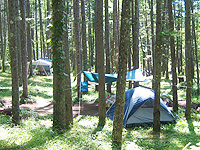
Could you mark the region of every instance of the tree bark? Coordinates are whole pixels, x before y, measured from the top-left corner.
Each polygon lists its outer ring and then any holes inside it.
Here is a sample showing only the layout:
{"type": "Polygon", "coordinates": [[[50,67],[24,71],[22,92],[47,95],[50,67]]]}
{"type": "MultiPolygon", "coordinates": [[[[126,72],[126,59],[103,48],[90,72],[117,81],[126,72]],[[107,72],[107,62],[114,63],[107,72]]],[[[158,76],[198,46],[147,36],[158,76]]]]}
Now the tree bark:
{"type": "MultiPolygon", "coordinates": [[[[23,88],[23,92],[22,97],[23,98],[27,98],[28,96],[28,89],[27,72],[27,42],[26,37],[27,39],[26,28],[26,24],[25,9],[26,11],[25,4],[25,0],[21,0],[19,1],[20,7],[20,16],[22,19],[20,23],[20,28],[21,44],[21,53],[22,59],[21,57],[22,65],[22,74],[23,88]]],[[[22,104],[24,102],[22,98],[22,100],[22,104]]]]}
{"type": "Polygon", "coordinates": [[[98,59],[97,63],[99,79],[99,84],[98,88],[99,92],[99,126],[104,126],[105,122],[106,114],[106,109],[105,92],[105,79],[104,62],[104,55],[103,38],[103,0],[97,0],[96,3],[96,24],[95,29],[97,34],[96,37],[96,51],[98,55],[98,59]]]}
{"type": "Polygon", "coordinates": [[[175,46],[174,39],[174,23],[173,19],[172,6],[172,0],[168,0],[168,5],[169,21],[169,29],[171,34],[170,37],[170,45],[171,53],[172,69],[172,83],[173,99],[173,109],[176,113],[178,110],[178,104],[177,89],[177,79],[176,64],[175,46]]]}
{"type": "Polygon", "coordinates": [[[80,75],[81,67],[81,57],[80,42],[80,30],[79,15],[79,0],[73,0],[73,5],[74,21],[74,37],[76,52],[75,57],[76,55],[76,63],[77,67],[76,65],[77,81],[77,95],[79,99],[81,97],[81,93],[79,91],[79,83],[81,80],[81,73],[80,75]]]}
{"type": "Polygon", "coordinates": [[[9,35],[8,36],[9,44],[9,48],[11,56],[11,64],[12,82],[12,118],[12,122],[16,125],[18,125],[20,122],[19,111],[20,113],[19,106],[19,93],[18,76],[18,66],[17,49],[17,41],[16,34],[17,36],[16,29],[16,9],[15,11],[16,5],[16,1],[14,0],[9,0],[8,2],[9,22],[9,26],[8,30],[9,35]]]}
{"type": "MultiPolygon", "coordinates": [[[[108,0],[105,0],[105,43],[106,59],[106,73],[109,74],[110,74],[110,49],[109,34],[109,19],[108,4],[108,0]]],[[[110,93],[111,93],[111,83],[108,83],[107,86],[107,92],[110,93]]]]}
{"type": "Polygon", "coordinates": [[[196,32],[195,25],[194,8],[193,9],[194,5],[193,7],[194,4],[192,4],[192,26],[193,38],[194,42],[195,56],[196,69],[197,83],[197,95],[199,95],[199,65],[198,56],[198,52],[197,49],[198,51],[197,44],[196,32]]]}
{"type": "Polygon", "coordinates": [[[123,119],[124,114],[125,94],[126,81],[127,63],[127,56],[129,49],[129,32],[130,24],[129,26],[130,12],[130,0],[123,0],[122,5],[121,24],[120,35],[119,54],[118,76],[117,85],[116,99],[115,108],[115,112],[113,125],[112,140],[112,149],[121,149],[122,145],[122,139],[123,119]]]}
{"type": "MultiPolygon", "coordinates": [[[[88,65],[87,61],[88,63],[87,56],[87,50],[86,35],[86,29],[85,14],[85,5],[84,0],[81,0],[81,9],[82,23],[82,32],[81,30],[82,36],[82,49],[83,59],[82,57],[83,61],[83,68],[84,70],[88,70],[88,65]]],[[[84,82],[88,81],[87,80],[87,79],[84,75],[84,82]]]]}
{"type": "Polygon", "coordinates": [[[115,62],[116,72],[117,70],[118,63],[119,51],[118,36],[118,32],[119,32],[117,24],[118,24],[117,21],[118,21],[117,18],[117,0],[114,0],[113,3],[113,43],[115,55],[115,62]]]}
{"type": "Polygon", "coordinates": [[[38,46],[39,48],[38,43],[38,29],[37,22],[38,24],[37,17],[38,19],[37,14],[37,0],[35,0],[35,38],[36,44],[35,42],[36,46],[36,58],[38,61],[39,57],[39,49],[38,46]]]}
{"type": "Polygon", "coordinates": [[[186,93],[186,108],[185,115],[187,119],[190,119],[191,117],[191,103],[192,87],[192,82],[191,65],[191,40],[190,23],[191,19],[190,18],[190,7],[191,5],[190,0],[185,0],[185,9],[186,13],[185,20],[185,50],[186,72],[186,80],[187,84],[186,93]]]}
{"type": "Polygon", "coordinates": [[[64,73],[65,63],[65,59],[64,55],[65,55],[63,48],[63,42],[62,44],[63,38],[63,12],[64,8],[62,0],[52,0],[52,10],[53,8],[52,19],[53,26],[52,33],[52,39],[53,59],[53,67],[54,71],[53,80],[53,128],[59,132],[63,133],[65,128],[66,128],[66,115],[65,110],[66,112],[65,93],[65,78],[64,73]]]}
{"type": "Polygon", "coordinates": [[[68,26],[69,22],[68,19],[69,11],[68,13],[69,7],[69,2],[67,2],[67,11],[65,17],[65,21],[64,19],[65,24],[64,29],[65,27],[63,41],[64,42],[64,46],[63,46],[65,53],[65,58],[66,56],[65,63],[65,75],[66,73],[65,78],[65,96],[66,112],[66,128],[69,129],[72,127],[73,123],[73,119],[72,102],[72,96],[71,83],[70,66],[70,54],[69,47],[68,42],[69,44],[68,35],[68,26]]]}
{"type": "Polygon", "coordinates": [[[162,40],[161,33],[161,2],[160,0],[156,0],[156,15],[157,13],[156,20],[156,40],[155,57],[155,67],[154,65],[155,72],[154,77],[155,75],[155,98],[154,102],[153,123],[153,132],[155,133],[159,133],[160,131],[160,90],[161,72],[161,42],[162,44],[161,38],[162,40]]]}
{"type": "Polygon", "coordinates": [[[41,48],[41,58],[45,58],[46,56],[46,49],[44,35],[43,26],[42,17],[41,6],[41,2],[40,1],[42,0],[38,0],[39,8],[40,22],[40,40],[41,44],[40,42],[41,48]]]}
{"type": "Polygon", "coordinates": [[[31,31],[30,20],[31,16],[30,11],[30,1],[28,0],[26,2],[26,15],[28,19],[27,24],[27,45],[28,59],[29,63],[30,61],[29,70],[30,68],[29,73],[30,78],[33,74],[32,65],[32,53],[31,38],[31,31]]]}

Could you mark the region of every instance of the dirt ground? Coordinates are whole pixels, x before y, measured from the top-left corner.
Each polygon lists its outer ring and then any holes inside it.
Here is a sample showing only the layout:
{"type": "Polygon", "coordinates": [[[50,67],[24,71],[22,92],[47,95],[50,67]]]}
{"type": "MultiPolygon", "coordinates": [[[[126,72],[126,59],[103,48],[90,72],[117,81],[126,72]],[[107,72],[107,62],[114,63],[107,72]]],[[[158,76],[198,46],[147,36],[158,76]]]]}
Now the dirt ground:
{"type": "MultiPolygon", "coordinates": [[[[77,103],[73,104],[73,108],[72,106],[73,112],[73,116],[76,117],[78,115],[85,115],[98,116],[98,102],[80,102],[80,106],[79,103],[77,103]]],[[[53,103],[42,99],[34,103],[22,104],[19,106],[22,108],[26,108],[32,110],[34,112],[41,114],[52,114],[53,112],[53,103]]],[[[11,107],[11,101],[4,101],[4,104],[6,108],[9,107],[11,107]]]]}
{"type": "MultiPolygon", "coordinates": [[[[85,115],[98,116],[98,102],[80,102],[80,106],[79,103],[73,104],[73,108],[72,106],[73,112],[73,116],[75,117],[80,114],[81,115],[85,115]]],[[[53,112],[53,106],[52,102],[49,102],[45,100],[41,99],[34,103],[30,104],[21,104],[20,107],[29,109],[40,114],[52,114],[53,112]]],[[[181,100],[177,103],[179,103],[179,107],[181,107],[185,108],[186,102],[181,100]]],[[[11,107],[11,101],[4,101],[4,105],[7,107],[11,107]]],[[[200,107],[196,110],[200,112],[200,107]]],[[[170,110],[173,110],[171,109],[173,108],[169,107],[170,110]]],[[[166,102],[165,99],[164,101],[166,102]]]]}

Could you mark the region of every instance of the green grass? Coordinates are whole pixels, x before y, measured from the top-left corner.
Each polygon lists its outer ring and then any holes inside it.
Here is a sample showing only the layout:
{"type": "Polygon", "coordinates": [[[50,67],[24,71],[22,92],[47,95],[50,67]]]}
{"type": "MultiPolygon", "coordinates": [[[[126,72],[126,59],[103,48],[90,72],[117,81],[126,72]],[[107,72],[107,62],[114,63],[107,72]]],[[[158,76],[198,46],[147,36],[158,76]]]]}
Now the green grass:
{"type": "MultiPolygon", "coordinates": [[[[93,150],[111,150],[112,134],[112,121],[107,118],[104,128],[100,130],[97,128],[98,124],[98,117],[92,116],[77,116],[74,120],[74,124],[72,129],[60,135],[52,130],[52,115],[43,116],[26,109],[21,109],[21,123],[17,126],[13,126],[11,117],[3,115],[0,115],[0,150],[41,150],[45,149],[52,150],[74,149],[93,150]]],[[[162,125],[161,128],[160,138],[154,137],[152,127],[139,127],[123,129],[123,149],[126,150],[140,149],[151,150],[181,150],[189,143],[188,150],[196,147],[200,148],[198,145],[200,142],[200,113],[192,110],[192,121],[188,122],[184,116],[185,111],[181,107],[176,115],[177,119],[177,124],[162,125]]],[[[52,76],[34,76],[28,79],[30,97],[36,101],[41,99],[45,99],[52,102],[53,93],[52,86],[52,76]]],[[[0,90],[0,99],[11,99],[11,75],[7,73],[0,73],[0,82],[0,87],[6,89],[0,90]]],[[[88,93],[83,94],[82,101],[94,101],[98,99],[98,92],[95,92],[94,87],[90,85],[88,93]]],[[[170,86],[170,81],[162,80],[161,87],[161,91],[168,93],[170,98],[172,93],[170,86]]],[[[185,88],[178,90],[179,99],[185,100],[185,88]]],[[[73,101],[76,101],[76,89],[74,81],[72,84],[72,89],[73,101]]],[[[146,83],[146,86],[151,87],[151,83],[146,83]]],[[[115,91],[115,86],[113,83],[112,89],[115,91]]],[[[194,96],[192,100],[196,100],[196,96],[194,96]]]]}

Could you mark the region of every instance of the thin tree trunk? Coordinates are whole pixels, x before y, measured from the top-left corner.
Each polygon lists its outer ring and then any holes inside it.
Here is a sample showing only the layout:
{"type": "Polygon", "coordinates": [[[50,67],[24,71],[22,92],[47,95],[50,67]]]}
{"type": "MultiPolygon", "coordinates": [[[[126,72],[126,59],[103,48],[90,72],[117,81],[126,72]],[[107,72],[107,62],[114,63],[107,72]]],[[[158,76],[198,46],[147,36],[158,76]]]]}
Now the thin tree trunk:
{"type": "MultiPolygon", "coordinates": [[[[22,74],[23,88],[23,92],[22,96],[23,98],[27,98],[28,96],[28,89],[27,72],[27,42],[26,37],[27,39],[26,29],[26,25],[25,8],[26,10],[25,5],[25,0],[21,0],[19,1],[20,7],[20,13],[21,13],[20,15],[22,19],[21,21],[20,28],[21,44],[21,48],[22,64],[22,74]]],[[[24,102],[22,98],[22,103],[24,102]]]]}
{"type": "MultiPolygon", "coordinates": [[[[105,43],[106,59],[106,73],[109,74],[110,74],[110,50],[109,35],[109,19],[108,4],[108,0],[105,0],[105,43]]],[[[107,92],[110,93],[111,93],[111,83],[108,83],[107,86],[107,92]]]]}
{"type": "Polygon", "coordinates": [[[198,57],[198,53],[197,48],[198,50],[197,45],[197,41],[196,34],[195,23],[194,12],[193,8],[194,9],[192,4],[192,26],[193,38],[194,42],[195,54],[195,60],[196,66],[197,80],[197,88],[198,86],[197,91],[197,95],[199,95],[199,64],[198,57]]]}
{"type": "Polygon", "coordinates": [[[30,71],[29,69],[30,73],[29,76],[31,77],[33,75],[32,64],[32,54],[31,39],[31,33],[30,20],[29,19],[31,18],[30,9],[30,4],[29,0],[26,0],[26,15],[28,19],[27,24],[27,48],[28,56],[28,60],[30,63],[29,67],[30,71]]]}
{"type": "Polygon", "coordinates": [[[65,21],[64,19],[65,23],[64,38],[63,37],[64,44],[63,48],[64,48],[66,60],[65,58],[65,74],[66,72],[65,81],[66,79],[65,84],[65,97],[66,113],[66,128],[69,129],[70,129],[73,124],[73,119],[72,102],[72,96],[71,83],[70,66],[70,54],[69,47],[68,42],[69,44],[68,35],[68,26],[69,22],[68,19],[69,11],[68,13],[69,7],[69,2],[67,2],[67,14],[65,16],[65,21]]]}
{"type": "Polygon", "coordinates": [[[106,125],[105,124],[106,112],[105,92],[105,79],[104,62],[104,55],[103,38],[103,0],[100,0],[96,1],[96,24],[95,29],[97,34],[96,37],[96,51],[98,54],[98,59],[97,63],[99,79],[99,87],[98,85],[99,91],[99,124],[97,125],[102,126],[106,125]]]}
{"type": "Polygon", "coordinates": [[[161,38],[162,40],[161,33],[161,2],[160,0],[156,0],[156,12],[157,16],[156,17],[156,40],[155,57],[155,67],[154,65],[155,72],[154,77],[155,75],[155,98],[154,102],[153,123],[153,132],[157,134],[158,133],[160,133],[160,90],[161,72],[161,42],[162,44],[161,38]]]}
{"type": "Polygon", "coordinates": [[[37,17],[37,0],[35,0],[35,34],[36,48],[36,57],[38,61],[39,57],[39,49],[38,46],[39,48],[38,43],[38,31],[37,22],[38,24],[37,17]]]}
{"type": "MultiPolygon", "coordinates": [[[[4,55],[3,56],[4,52],[4,50],[3,47],[4,49],[3,45],[4,47],[3,40],[3,26],[2,15],[1,11],[0,12],[0,43],[1,47],[0,45],[1,51],[1,59],[3,59],[4,55]]],[[[1,10],[1,6],[3,6],[1,4],[1,0],[0,3],[0,10],[1,10]]],[[[1,63],[0,65],[0,70],[1,68],[1,63]]]]}
{"type": "Polygon", "coordinates": [[[185,20],[185,50],[186,72],[186,80],[187,84],[186,95],[186,110],[185,115],[187,119],[190,119],[191,117],[191,103],[192,87],[192,83],[191,66],[191,40],[190,23],[191,19],[190,18],[190,7],[191,5],[190,0],[185,0],[185,9],[186,13],[185,20]]]}
{"type": "Polygon", "coordinates": [[[81,73],[80,75],[81,67],[81,57],[80,42],[80,30],[79,15],[79,0],[73,0],[74,20],[74,37],[76,52],[75,57],[76,55],[76,64],[77,68],[75,69],[77,69],[76,74],[77,72],[77,94],[78,98],[81,97],[81,93],[79,91],[79,83],[81,80],[81,73]]]}
{"type": "MultiPolygon", "coordinates": [[[[83,61],[83,68],[84,70],[88,70],[88,65],[87,60],[88,62],[87,57],[87,50],[86,35],[86,28],[85,13],[85,5],[84,0],[81,0],[81,8],[82,24],[82,32],[81,30],[82,36],[82,49],[83,59],[82,57],[83,61]]],[[[84,82],[88,81],[87,80],[86,76],[84,76],[84,82]]]]}
{"type": "MultiPolygon", "coordinates": [[[[174,36],[173,33],[170,37],[170,45],[171,53],[172,69],[172,83],[173,99],[173,109],[176,113],[178,110],[178,104],[177,89],[177,79],[176,64],[175,46],[174,41],[174,36]]],[[[172,0],[168,0],[168,5],[169,21],[169,29],[172,34],[174,31],[174,23],[173,19],[172,6],[172,0]]]]}
{"type": "Polygon", "coordinates": [[[90,0],[87,0],[88,6],[88,41],[89,55],[89,71],[91,71],[92,63],[91,64],[92,58],[91,59],[92,55],[92,48],[91,50],[92,46],[91,48],[92,44],[91,46],[92,42],[91,39],[92,41],[91,36],[91,11],[90,0]]]}
{"type": "MultiPolygon", "coordinates": [[[[18,19],[16,23],[16,27],[17,25],[16,29],[19,34],[17,34],[17,44],[18,58],[18,72],[19,86],[22,86],[23,85],[22,80],[22,65],[21,60],[22,62],[21,53],[21,42],[20,27],[20,20],[18,19]]],[[[16,13],[16,17],[18,18],[20,17],[19,14],[19,1],[16,1],[16,11],[17,9],[16,13]]]]}
{"type": "Polygon", "coordinates": [[[135,17],[134,30],[135,28],[134,32],[134,36],[133,49],[133,53],[134,57],[133,62],[134,60],[133,64],[134,68],[135,69],[139,68],[139,0],[135,0],[135,17]]]}
{"type": "MultiPolygon", "coordinates": [[[[152,46],[152,55],[153,65],[154,67],[155,65],[155,50],[154,35],[154,21],[153,16],[154,18],[153,11],[153,2],[155,1],[151,0],[151,9],[150,13],[151,23],[151,30],[152,42],[151,40],[152,46]]],[[[152,89],[155,90],[155,68],[153,67],[153,71],[152,69],[153,74],[152,89]]]]}
{"type": "Polygon", "coordinates": [[[51,12],[50,7],[50,0],[47,0],[47,21],[46,34],[47,48],[46,47],[47,51],[47,55],[48,59],[51,59],[51,49],[49,40],[51,35],[50,36],[51,33],[49,25],[50,25],[50,10],[51,12]]]}
{"type": "Polygon", "coordinates": [[[40,22],[40,35],[41,41],[40,39],[41,43],[40,46],[41,44],[41,57],[43,57],[45,58],[46,56],[46,49],[44,35],[43,26],[42,19],[41,4],[40,0],[38,0],[39,8],[40,22]],[[42,52],[43,52],[43,56],[42,56],[42,52]]]}
{"type": "Polygon", "coordinates": [[[117,0],[114,0],[113,3],[113,40],[114,44],[113,47],[114,45],[115,59],[115,64],[116,70],[117,72],[118,60],[119,53],[118,40],[118,33],[117,18],[117,0]]]}

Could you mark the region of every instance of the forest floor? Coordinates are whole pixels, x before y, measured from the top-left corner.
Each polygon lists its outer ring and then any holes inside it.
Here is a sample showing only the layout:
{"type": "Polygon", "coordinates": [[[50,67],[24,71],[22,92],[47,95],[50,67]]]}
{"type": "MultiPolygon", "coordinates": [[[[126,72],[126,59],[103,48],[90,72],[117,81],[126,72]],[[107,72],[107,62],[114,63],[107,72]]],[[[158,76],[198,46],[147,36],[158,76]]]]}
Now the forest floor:
{"type": "MultiPolygon", "coordinates": [[[[80,102],[80,106],[79,103],[74,103],[72,108],[73,110],[73,116],[76,117],[78,115],[85,115],[98,116],[98,102],[80,102]]],[[[31,111],[34,112],[45,115],[46,114],[53,114],[53,103],[48,101],[44,99],[41,99],[36,102],[32,103],[22,104],[20,106],[21,108],[25,108],[29,110],[33,110],[31,111]]],[[[5,108],[11,107],[12,106],[11,101],[3,101],[5,108]]]]}
{"type": "MultiPolygon", "coordinates": [[[[95,102],[86,102],[74,103],[72,108],[73,110],[73,117],[75,117],[79,115],[83,115],[98,116],[98,102],[94,101],[95,102]]],[[[32,103],[22,104],[20,106],[21,108],[25,108],[33,111],[34,112],[44,115],[47,114],[53,114],[53,106],[52,102],[50,102],[44,99],[41,99],[36,102],[32,103]]],[[[180,100],[177,102],[179,103],[179,107],[185,108],[186,106],[186,101],[180,100]]],[[[11,107],[11,101],[4,101],[4,104],[6,108],[9,107],[11,107]]],[[[200,107],[196,110],[200,112],[200,107]]],[[[169,107],[170,110],[173,108],[169,107]]],[[[166,99],[163,100],[166,102],[166,99]]]]}

